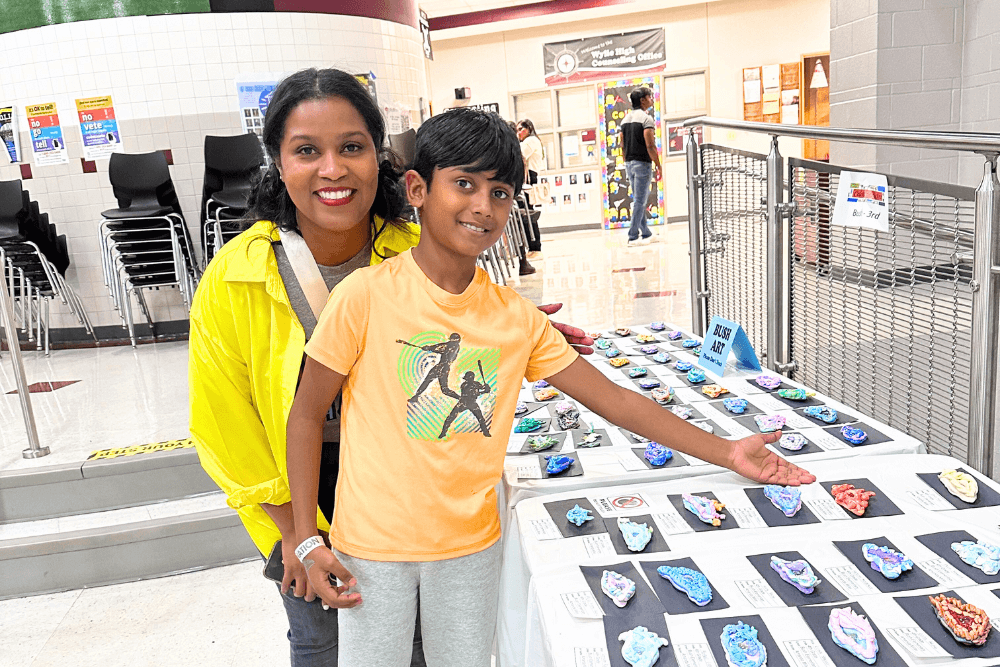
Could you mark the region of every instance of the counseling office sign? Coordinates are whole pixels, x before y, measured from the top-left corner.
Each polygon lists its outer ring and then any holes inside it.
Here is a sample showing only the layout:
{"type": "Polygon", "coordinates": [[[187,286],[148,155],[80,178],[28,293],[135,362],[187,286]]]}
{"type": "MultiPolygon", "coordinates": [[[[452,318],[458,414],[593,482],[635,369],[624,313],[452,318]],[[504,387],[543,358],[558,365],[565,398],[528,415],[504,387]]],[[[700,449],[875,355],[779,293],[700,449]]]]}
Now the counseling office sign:
{"type": "Polygon", "coordinates": [[[661,28],[619,34],[585,38],[564,42],[548,43],[543,46],[546,84],[554,85],[577,81],[614,78],[623,76],[634,76],[661,70],[665,64],[665,41],[664,32],[661,28]]]}

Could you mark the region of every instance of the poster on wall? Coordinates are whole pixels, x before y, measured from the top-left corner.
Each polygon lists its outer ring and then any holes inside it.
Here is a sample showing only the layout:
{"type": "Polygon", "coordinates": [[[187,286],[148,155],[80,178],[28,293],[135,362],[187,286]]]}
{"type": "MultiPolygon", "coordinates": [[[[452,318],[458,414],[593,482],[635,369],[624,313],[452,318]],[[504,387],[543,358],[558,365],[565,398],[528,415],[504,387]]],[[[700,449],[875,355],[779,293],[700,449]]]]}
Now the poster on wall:
{"type": "Polygon", "coordinates": [[[431,33],[429,25],[429,19],[426,13],[423,9],[419,9],[419,27],[421,38],[422,48],[425,58],[433,61],[433,51],[431,41],[431,33]]]}
{"type": "Polygon", "coordinates": [[[260,137],[262,136],[264,118],[272,96],[281,76],[270,74],[247,75],[237,78],[235,82],[237,93],[239,110],[243,131],[247,133],[253,133],[260,137]]]}
{"type": "Polygon", "coordinates": [[[373,72],[367,72],[369,73],[358,74],[354,75],[368,90],[373,99],[377,105],[378,101],[375,82],[377,78],[373,72]]]}
{"type": "Polygon", "coordinates": [[[680,125],[667,125],[667,156],[673,156],[684,155],[687,143],[687,137],[693,132],[697,139],[698,145],[704,142],[703,132],[703,127],[699,125],[691,128],[680,125]]]}
{"type": "Polygon", "coordinates": [[[83,156],[85,160],[107,159],[114,152],[124,152],[111,95],[97,97],[80,99],[75,100],[76,108],[78,113],[83,144],[83,156]]]}
{"type": "Polygon", "coordinates": [[[543,56],[545,76],[547,85],[557,85],[570,82],[591,80],[616,76],[635,76],[662,70],[666,63],[664,29],[655,29],[584,38],[568,41],[543,44],[543,56]]]}
{"type": "Polygon", "coordinates": [[[17,163],[21,161],[21,155],[18,130],[16,109],[12,106],[2,106],[0,109],[0,140],[2,140],[6,149],[6,153],[11,163],[17,163]]]}
{"type": "MultiPolygon", "coordinates": [[[[632,194],[625,172],[625,165],[619,123],[631,109],[629,98],[631,91],[640,86],[647,86],[653,91],[654,103],[650,110],[655,126],[655,139],[658,152],[663,148],[663,138],[660,121],[661,98],[658,77],[646,77],[606,82],[598,85],[598,99],[601,110],[599,132],[600,159],[602,183],[603,225],[606,230],[629,227],[633,203],[632,194]]],[[[664,224],[664,196],[663,179],[654,180],[645,204],[647,208],[646,220],[649,225],[664,224]]]]}
{"type": "Polygon", "coordinates": [[[45,166],[69,163],[68,155],[59,119],[57,108],[54,102],[30,105],[25,108],[34,157],[35,166],[45,166]]]}

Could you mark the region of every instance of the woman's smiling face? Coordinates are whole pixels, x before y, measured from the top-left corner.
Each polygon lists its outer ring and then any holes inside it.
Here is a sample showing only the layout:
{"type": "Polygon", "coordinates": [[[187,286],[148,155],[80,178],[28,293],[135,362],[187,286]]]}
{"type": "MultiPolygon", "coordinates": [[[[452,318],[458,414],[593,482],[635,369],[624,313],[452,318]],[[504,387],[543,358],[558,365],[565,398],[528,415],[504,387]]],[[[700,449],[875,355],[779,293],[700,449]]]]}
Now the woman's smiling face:
{"type": "Polygon", "coordinates": [[[378,154],[371,135],[360,113],[346,100],[336,97],[303,101],[288,114],[281,143],[278,168],[289,195],[296,208],[299,228],[305,236],[311,232],[343,232],[369,223],[369,213],[375,198],[378,184],[378,154]]]}

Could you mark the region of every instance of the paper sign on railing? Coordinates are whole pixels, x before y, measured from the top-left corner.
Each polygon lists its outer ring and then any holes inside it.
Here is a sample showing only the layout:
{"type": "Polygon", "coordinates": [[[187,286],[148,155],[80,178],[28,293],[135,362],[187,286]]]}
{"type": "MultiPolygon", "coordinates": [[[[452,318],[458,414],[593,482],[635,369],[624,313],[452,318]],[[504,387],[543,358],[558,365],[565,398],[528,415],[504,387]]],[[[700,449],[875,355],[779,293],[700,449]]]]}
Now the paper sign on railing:
{"type": "Polygon", "coordinates": [[[702,349],[697,363],[701,367],[712,371],[721,377],[724,373],[726,362],[730,353],[735,354],[740,369],[760,371],[761,369],[757,356],[748,338],[741,325],[715,315],[710,322],[702,345],[702,349]]]}
{"type": "Polygon", "coordinates": [[[835,207],[833,213],[832,224],[847,227],[862,227],[884,232],[889,232],[888,210],[886,200],[888,191],[887,176],[878,174],[859,172],[841,171],[835,207]]]}

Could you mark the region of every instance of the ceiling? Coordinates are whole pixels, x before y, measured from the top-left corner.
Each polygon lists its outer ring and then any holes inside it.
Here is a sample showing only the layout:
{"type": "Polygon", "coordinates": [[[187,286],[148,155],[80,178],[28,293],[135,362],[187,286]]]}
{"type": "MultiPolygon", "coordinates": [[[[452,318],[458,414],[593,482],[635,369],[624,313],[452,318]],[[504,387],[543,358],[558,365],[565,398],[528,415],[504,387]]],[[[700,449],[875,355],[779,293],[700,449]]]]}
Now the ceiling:
{"type": "Polygon", "coordinates": [[[419,7],[425,11],[429,18],[433,18],[503,8],[507,8],[520,5],[536,3],[540,0],[418,0],[419,7]]]}

